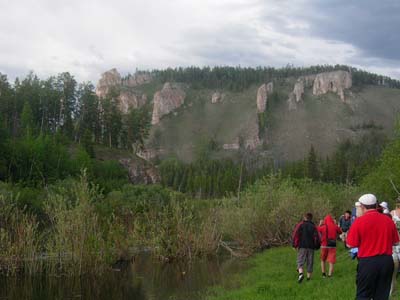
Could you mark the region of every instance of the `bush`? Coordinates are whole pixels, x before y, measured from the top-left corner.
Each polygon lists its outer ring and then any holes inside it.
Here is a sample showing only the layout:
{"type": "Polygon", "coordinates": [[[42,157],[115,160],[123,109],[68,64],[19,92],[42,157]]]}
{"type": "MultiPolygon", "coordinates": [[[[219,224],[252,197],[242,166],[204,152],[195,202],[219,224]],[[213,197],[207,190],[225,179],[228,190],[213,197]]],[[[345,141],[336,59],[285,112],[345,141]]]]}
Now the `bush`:
{"type": "Polygon", "coordinates": [[[250,254],[257,249],[288,244],[295,224],[301,220],[303,213],[312,212],[316,223],[328,213],[338,216],[343,211],[350,208],[358,191],[350,186],[336,186],[328,184],[314,183],[309,180],[300,180],[282,179],[276,176],[271,176],[260,180],[243,192],[239,201],[235,198],[223,199],[222,218],[222,230],[225,240],[235,241],[237,249],[246,254],[250,254]]]}

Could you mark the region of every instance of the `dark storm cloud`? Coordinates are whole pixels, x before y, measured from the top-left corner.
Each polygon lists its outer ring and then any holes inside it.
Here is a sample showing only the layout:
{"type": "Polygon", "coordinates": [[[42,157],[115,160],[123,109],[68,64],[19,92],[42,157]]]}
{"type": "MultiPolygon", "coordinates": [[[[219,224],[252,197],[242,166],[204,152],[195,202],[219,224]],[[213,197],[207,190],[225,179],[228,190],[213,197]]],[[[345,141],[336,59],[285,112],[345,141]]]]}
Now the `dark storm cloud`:
{"type": "Polygon", "coordinates": [[[319,0],[310,0],[306,1],[282,1],[275,9],[271,9],[266,3],[263,8],[263,18],[266,24],[270,24],[276,30],[294,35],[302,35],[312,37],[318,37],[325,40],[331,40],[338,41],[350,44],[359,49],[361,56],[381,58],[387,60],[400,60],[400,30],[400,1],[396,0],[386,0],[382,1],[366,0],[360,1],[338,0],[327,0],[323,1],[319,0]],[[291,26],[297,22],[303,22],[304,26],[291,26]]]}
{"type": "Polygon", "coordinates": [[[329,1],[319,1],[313,0],[310,5],[315,13],[321,16],[318,19],[314,18],[309,18],[312,21],[311,32],[324,38],[338,40],[350,43],[362,50],[365,55],[386,59],[396,60],[400,60],[400,1],[396,0],[388,1],[378,1],[374,0],[354,1],[345,0],[329,1]]]}

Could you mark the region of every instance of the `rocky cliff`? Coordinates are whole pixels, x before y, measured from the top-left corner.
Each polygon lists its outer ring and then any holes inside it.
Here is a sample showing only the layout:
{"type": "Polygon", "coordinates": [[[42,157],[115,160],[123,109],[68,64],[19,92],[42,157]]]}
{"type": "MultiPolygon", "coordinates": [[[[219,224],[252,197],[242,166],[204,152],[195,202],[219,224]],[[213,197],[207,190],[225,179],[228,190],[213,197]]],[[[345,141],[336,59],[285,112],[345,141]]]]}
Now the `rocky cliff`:
{"type": "Polygon", "coordinates": [[[352,80],[350,72],[338,70],[340,71],[327,72],[321,73],[315,75],[311,75],[303,76],[299,77],[294,85],[293,91],[289,95],[287,102],[288,102],[289,110],[294,110],[297,108],[297,104],[303,99],[304,93],[306,88],[313,88],[313,95],[317,96],[331,92],[337,93],[342,101],[345,102],[344,90],[351,88],[352,84],[352,80]]]}
{"type": "Polygon", "coordinates": [[[259,113],[260,113],[264,112],[266,108],[268,95],[272,93],[273,91],[273,83],[271,82],[267,83],[265,83],[259,87],[258,91],[257,92],[257,109],[259,113]]]}
{"type": "Polygon", "coordinates": [[[129,110],[133,108],[133,109],[138,108],[146,104],[147,102],[147,96],[144,94],[139,93],[132,91],[121,91],[119,98],[118,106],[121,112],[125,114],[129,112],[129,110]]]}
{"type": "Polygon", "coordinates": [[[103,73],[97,84],[96,89],[96,95],[100,98],[104,98],[109,92],[112,88],[119,88],[122,84],[121,74],[114,68],[110,70],[103,73]]]}
{"type": "Polygon", "coordinates": [[[100,99],[105,98],[113,88],[118,95],[118,107],[122,113],[126,113],[132,108],[138,108],[146,104],[147,100],[146,95],[139,92],[134,88],[146,83],[150,82],[152,79],[151,75],[146,73],[140,74],[130,75],[125,78],[122,78],[119,72],[115,68],[110,70],[103,73],[96,87],[96,94],[100,99]]]}
{"type": "Polygon", "coordinates": [[[134,184],[154,184],[160,182],[160,175],[157,169],[153,166],[149,164],[145,163],[139,163],[137,160],[126,158],[118,160],[121,165],[128,170],[129,181],[134,184]]]}
{"type": "Polygon", "coordinates": [[[165,115],[173,111],[182,105],[184,102],[186,95],[185,91],[177,84],[166,82],[163,87],[162,90],[155,93],[153,101],[153,105],[152,124],[154,125],[159,123],[161,118],[165,115]]]}
{"type": "Polygon", "coordinates": [[[317,74],[314,81],[313,88],[313,94],[317,96],[320,95],[325,94],[328,92],[333,92],[338,94],[340,98],[343,102],[345,101],[344,90],[351,88],[352,84],[352,78],[350,73],[346,71],[339,70],[339,71],[328,72],[317,74]]]}

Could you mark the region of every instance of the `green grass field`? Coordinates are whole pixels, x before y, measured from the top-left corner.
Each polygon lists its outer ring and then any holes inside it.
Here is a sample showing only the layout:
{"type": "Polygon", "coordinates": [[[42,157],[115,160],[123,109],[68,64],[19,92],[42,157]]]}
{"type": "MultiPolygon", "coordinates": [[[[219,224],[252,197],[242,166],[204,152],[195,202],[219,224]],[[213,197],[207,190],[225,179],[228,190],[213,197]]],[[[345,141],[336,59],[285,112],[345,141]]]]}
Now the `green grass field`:
{"type": "MultiPolygon", "coordinates": [[[[337,262],[334,274],[332,278],[322,278],[319,259],[320,251],[317,251],[314,260],[314,273],[312,279],[309,281],[304,280],[300,285],[297,281],[296,262],[296,251],[288,247],[277,248],[266,251],[251,258],[249,262],[249,268],[243,272],[230,277],[222,286],[215,287],[210,290],[208,300],[245,300],[294,299],[298,300],[305,299],[322,299],[326,300],[341,299],[355,299],[355,278],[357,261],[351,259],[341,243],[338,245],[337,262]]],[[[393,295],[392,299],[398,299],[400,292],[393,295]]]]}

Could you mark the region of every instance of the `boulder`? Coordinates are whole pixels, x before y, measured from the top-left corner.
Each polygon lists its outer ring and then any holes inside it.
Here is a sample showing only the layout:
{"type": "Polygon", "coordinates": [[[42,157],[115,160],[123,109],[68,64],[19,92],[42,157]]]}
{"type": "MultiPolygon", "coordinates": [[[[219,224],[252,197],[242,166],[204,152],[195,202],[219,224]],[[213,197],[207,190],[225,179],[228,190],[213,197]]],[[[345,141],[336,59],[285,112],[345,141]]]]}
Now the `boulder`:
{"type": "Polygon", "coordinates": [[[130,182],[134,184],[154,184],[159,183],[161,179],[158,170],[153,166],[147,163],[141,162],[129,158],[119,159],[121,165],[128,170],[128,174],[130,182]]]}
{"type": "Polygon", "coordinates": [[[268,95],[272,93],[273,91],[273,83],[271,82],[267,83],[265,83],[259,87],[258,91],[257,92],[257,109],[259,113],[260,113],[264,112],[266,108],[268,95]]]}
{"type": "Polygon", "coordinates": [[[179,85],[166,82],[163,87],[162,90],[155,93],[153,101],[153,105],[152,124],[154,125],[159,123],[161,118],[165,115],[168,114],[181,106],[184,102],[186,94],[182,88],[179,85]]]}
{"type": "Polygon", "coordinates": [[[328,72],[317,74],[314,81],[313,88],[313,95],[320,95],[325,94],[329,92],[337,93],[343,102],[345,101],[344,90],[351,88],[352,84],[352,78],[350,73],[346,71],[339,70],[339,71],[328,72]]]}

